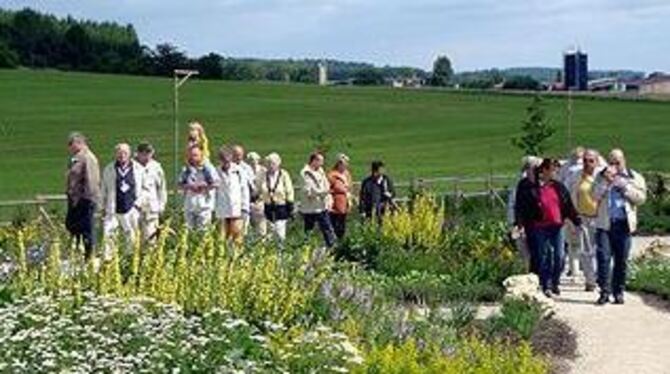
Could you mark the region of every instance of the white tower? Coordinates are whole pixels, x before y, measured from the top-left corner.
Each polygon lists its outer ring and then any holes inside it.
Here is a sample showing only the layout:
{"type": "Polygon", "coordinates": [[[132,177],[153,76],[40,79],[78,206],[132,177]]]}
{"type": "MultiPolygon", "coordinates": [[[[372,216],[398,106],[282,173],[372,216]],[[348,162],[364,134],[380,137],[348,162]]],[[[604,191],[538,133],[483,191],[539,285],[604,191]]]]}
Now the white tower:
{"type": "Polygon", "coordinates": [[[324,86],[328,84],[327,67],[325,61],[322,61],[318,63],[318,83],[320,86],[324,86]]]}

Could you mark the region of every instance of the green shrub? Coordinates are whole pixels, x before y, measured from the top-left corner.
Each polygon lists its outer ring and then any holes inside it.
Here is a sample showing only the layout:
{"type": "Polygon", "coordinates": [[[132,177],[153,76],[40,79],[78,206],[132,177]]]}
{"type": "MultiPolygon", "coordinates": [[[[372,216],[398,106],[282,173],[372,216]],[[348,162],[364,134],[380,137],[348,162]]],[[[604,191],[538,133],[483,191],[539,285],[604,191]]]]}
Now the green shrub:
{"type": "Polygon", "coordinates": [[[628,282],[628,286],[631,290],[635,290],[654,294],[666,299],[670,299],[670,259],[659,255],[657,256],[649,256],[640,258],[633,261],[631,271],[631,276],[628,282]]]}
{"type": "Polygon", "coordinates": [[[355,371],[360,373],[375,374],[499,374],[540,374],[547,373],[548,369],[547,365],[543,360],[533,357],[530,347],[526,343],[514,348],[507,347],[501,344],[488,344],[475,339],[468,339],[446,351],[439,346],[429,345],[420,348],[416,342],[411,340],[399,345],[389,345],[373,348],[366,357],[366,367],[355,371]]]}
{"type": "Polygon", "coordinates": [[[542,305],[532,300],[526,300],[514,298],[509,298],[504,300],[499,315],[492,316],[489,320],[489,332],[495,335],[507,336],[508,331],[517,334],[525,340],[530,339],[538,324],[543,319],[544,309],[542,305]]]}

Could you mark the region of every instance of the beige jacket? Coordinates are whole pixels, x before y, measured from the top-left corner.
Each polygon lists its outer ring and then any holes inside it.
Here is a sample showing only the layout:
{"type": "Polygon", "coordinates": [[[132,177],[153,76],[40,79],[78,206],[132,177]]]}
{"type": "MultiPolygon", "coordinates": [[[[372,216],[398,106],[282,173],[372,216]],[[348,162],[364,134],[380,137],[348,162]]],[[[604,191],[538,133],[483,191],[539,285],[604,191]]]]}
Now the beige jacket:
{"type": "Polygon", "coordinates": [[[315,171],[310,168],[307,164],[301,171],[302,180],[303,184],[299,209],[301,213],[311,214],[309,213],[318,213],[329,210],[332,205],[332,197],[330,194],[330,184],[324,170],[321,168],[315,171]]]}
{"type": "Polygon", "coordinates": [[[91,201],[98,205],[100,204],[100,171],[98,161],[95,155],[87,148],[72,156],[67,174],[67,180],[66,193],[73,205],[76,205],[79,201],[83,199],[91,201]]]}
{"type": "MultiPolygon", "coordinates": [[[[646,201],[647,195],[647,189],[645,180],[642,175],[634,171],[630,170],[631,178],[628,178],[623,189],[623,193],[625,200],[625,209],[631,234],[637,230],[637,207],[641,205],[646,201]]],[[[608,184],[606,180],[599,176],[595,182],[594,197],[598,202],[598,213],[596,221],[596,227],[600,229],[610,230],[610,222],[608,205],[609,193],[612,186],[608,184]]]]}
{"type": "Polygon", "coordinates": [[[294,188],[289,174],[285,169],[280,169],[278,178],[273,184],[268,175],[268,170],[262,170],[256,178],[257,190],[260,198],[264,204],[268,205],[274,202],[275,205],[282,205],[294,203],[294,188]]]}

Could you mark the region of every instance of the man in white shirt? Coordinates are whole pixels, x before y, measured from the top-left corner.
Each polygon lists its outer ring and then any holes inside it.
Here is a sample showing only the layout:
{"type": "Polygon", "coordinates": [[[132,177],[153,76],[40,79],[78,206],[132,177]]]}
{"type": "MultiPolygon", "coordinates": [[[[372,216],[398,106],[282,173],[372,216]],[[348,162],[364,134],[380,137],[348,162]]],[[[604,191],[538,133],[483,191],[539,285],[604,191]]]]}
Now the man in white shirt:
{"type": "Polygon", "coordinates": [[[249,201],[245,206],[245,210],[242,212],[243,226],[243,232],[246,236],[250,222],[250,213],[249,209],[251,201],[251,196],[255,195],[255,190],[256,186],[255,181],[255,173],[252,167],[244,161],[245,157],[245,150],[240,144],[232,146],[232,161],[238,168],[243,178],[243,184],[247,190],[246,195],[249,201]]]}
{"type": "Polygon", "coordinates": [[[141,187],[141,196],[139,205],[140,215],[140,226],[143,240],[150,241],[154,239],[157,235],[160,216],[164,211],[167,204],[167,186],[164,171],[161,164],[154,159],[154,147],[149,143],[144,142],[139,144],[136,151],[136,160],[143,168],[143,183],[141,187]]]}
{"type": "Polygon", "coordinates": [[[202,146],[195,145],[188,148],[188,160],[187,164],[183,169],[179,179],[179,187],[184,193],[184,212],[186,225],[189,229],[202,230],[206,229],[211,223],[215,202],[215,190],[218,186],[219,180],[218,175],[215,169],[208,160],[204,158],[202,146]]]}

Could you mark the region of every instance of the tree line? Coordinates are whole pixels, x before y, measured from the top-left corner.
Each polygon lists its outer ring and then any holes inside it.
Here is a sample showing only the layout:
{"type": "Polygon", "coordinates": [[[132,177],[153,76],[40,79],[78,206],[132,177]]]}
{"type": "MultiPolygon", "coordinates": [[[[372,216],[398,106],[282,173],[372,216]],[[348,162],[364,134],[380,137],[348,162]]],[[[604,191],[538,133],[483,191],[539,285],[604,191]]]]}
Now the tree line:
{"type": "MultiPolygon", "coordinates": [[[[31,68],[52,68],[66,70],[143,75],[170,76],[175,68],[188,68],[200,70],[199,77],[205,79],[284,81],[308,83],[316,83],[318,76],[319,59],[280,59],[272,60],[226,57],[214,52],[197,57],[190,57],[177,46],[169,44],[159,44],[152,48],[141,44],[133,26],[109,22],[99,22],[75,19],[69,16],[62,18],[28,9],[13,11],[0,9],[0,68],[14,68],[20,66],[31,68]]],[[[390,78],[403,77],[428,78],[428,73],[420,69],[409,67],[378,67],[367,63],[327,60],[329,79],[356,84],[371,85],[382,84],[390,78]]]]}

